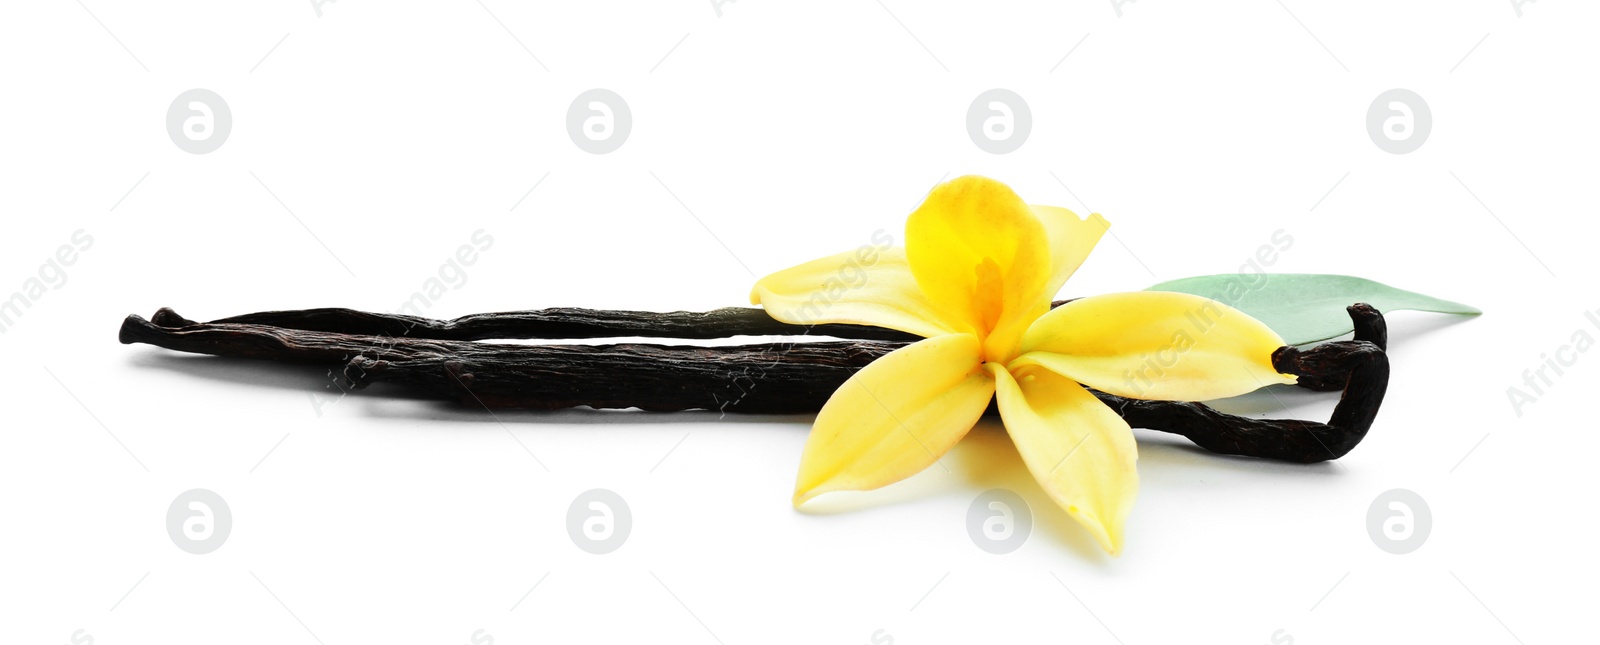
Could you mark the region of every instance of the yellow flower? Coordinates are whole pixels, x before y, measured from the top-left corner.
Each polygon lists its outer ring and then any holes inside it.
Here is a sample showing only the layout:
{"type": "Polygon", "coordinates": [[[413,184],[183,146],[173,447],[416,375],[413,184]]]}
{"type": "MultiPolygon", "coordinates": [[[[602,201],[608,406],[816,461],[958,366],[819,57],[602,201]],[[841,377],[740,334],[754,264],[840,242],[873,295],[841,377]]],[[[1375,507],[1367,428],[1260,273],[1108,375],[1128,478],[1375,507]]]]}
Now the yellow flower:
{"type": "Polygon", "coordinates": [[[850,323],[892,328],[927,337],[879,358],[847,380],[820,410],[803,452],[794,499],[796,507],[825,492],[875,489],[913,475],[934,463],[973,427],[993,398],[1022,459],[1047,493],[1114,555],[1120,552],[1126,520],[1138,487],[1135,441],[1129,425],[1083,386],[1126,397],[1198,401],[1238,395],[1267,384],[1296,382],[1272,368],[1271,355],[1284,341],[1262,323],[1219,302],[1181,293],[1133,292],[1083,298],[1051,310],[1051,299],[1109,227],[1097,213],[1084,220],[1064,208],[1026,205],[1006,184],[970,175],[939,185],[907,219],[904,249],[888,248],[873,255],[852,251],[783,270],[758,281],[750,296],[776,319],[797,324],[850,323]],[[841,267],[861,267],[846,281],[840,280],[841,267]]]}

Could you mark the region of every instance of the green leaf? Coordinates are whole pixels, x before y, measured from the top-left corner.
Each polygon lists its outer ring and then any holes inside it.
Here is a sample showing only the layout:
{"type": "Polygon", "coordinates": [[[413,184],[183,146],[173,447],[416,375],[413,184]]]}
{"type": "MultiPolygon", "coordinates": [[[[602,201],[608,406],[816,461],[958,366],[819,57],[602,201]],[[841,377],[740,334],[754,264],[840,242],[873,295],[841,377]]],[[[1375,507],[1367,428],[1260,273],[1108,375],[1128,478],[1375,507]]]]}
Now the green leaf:
{"type": "Polygon", "coordinates": [[[1334,338],[1354,331],[1345,307],[1358,302],[1367,303],[1386,313],[1397,310],[1412,310],[1478,316],[1482,311],[1470,306],[1392,287],[1370,280],[1350,276],[1313,274],[1221,274],[1181,279],[1161,283],[1146,289],[1152,291],[1180,292],[1211,298],[1240,310],[1262,321],[1284,338],[1287,344],[1298,345],[1334,338]]]}

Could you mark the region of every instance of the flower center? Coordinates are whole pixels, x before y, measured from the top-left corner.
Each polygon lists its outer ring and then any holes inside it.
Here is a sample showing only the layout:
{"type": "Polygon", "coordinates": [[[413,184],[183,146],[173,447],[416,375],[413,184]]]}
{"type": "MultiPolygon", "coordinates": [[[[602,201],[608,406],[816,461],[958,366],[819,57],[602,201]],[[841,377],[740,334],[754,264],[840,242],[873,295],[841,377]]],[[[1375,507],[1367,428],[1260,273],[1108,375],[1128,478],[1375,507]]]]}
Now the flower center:
{"type": "Polygon", "coordinates": [[[977,326],[976,332],[980,339],[984,339],[993,332],[1005,310],[1004,295],[1004,281],[1000,266],[992,257],[986,257],[974,268],[975,276],[973,302],[977,318],[974,322],[977,326]]]}

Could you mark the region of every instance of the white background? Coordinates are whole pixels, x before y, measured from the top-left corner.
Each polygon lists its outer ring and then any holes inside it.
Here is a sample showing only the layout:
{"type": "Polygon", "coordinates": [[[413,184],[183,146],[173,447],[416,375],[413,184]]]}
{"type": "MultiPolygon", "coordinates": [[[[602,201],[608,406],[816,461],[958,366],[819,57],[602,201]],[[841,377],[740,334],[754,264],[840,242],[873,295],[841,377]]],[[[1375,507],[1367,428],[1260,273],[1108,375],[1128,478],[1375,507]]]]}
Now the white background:
{"type": "MultiPolygon", "coordinates": [[[[1583,329],[1600,299],[1593,288],[1596,6],[1576,2],[1442,2],[1039,3],[790,2],[654,3],[361,2],[149,3],[10,2],[0,23],[4,118],[0,298],[20,289],[81,228],[94,243],[1,337],[0,515],[5,518],[0,628],[13,643],[301,643],[758,642],[1386,643],[1391,642],[1549,643],[1591,637],[1596,426],[1586,402],[1600,378],[1600,356],[1584,355],[1518,416],[1505,392],[1583,329]],[[613,412],[499,413],[365,394],[333,400],[318,369],[197,357],[115,342],[121,318],[170,306],[199,321],[264,309],[340,306],[392,312],[481,228],[495,241],[429,315],[567,306],[695,310],[742,304],[756,276],[867,242],[880,227],[900,239],[903,218],[937,180],[971,172],[1000,178],[1030,201],[1104,213],[1114,228],[1063,295],[1140,289],[1160,280],[1235,270],[1280,228],[1295,238],[1272,271],[1357,274],[1484,308],[1478,320],[1405,313],[1391,315],[1393,384],[1370,438],[1340,462],[1302,466],[1216,456],[1140,430],[1142,488],[1122,557],[1108,558],[1040,492],[997,426],[976,430],[938,467],[892,488],[797,513],[788,502],[809,419],[613,412]],[[997,557],[975,547],[964,524],[974,496],[1003,486],[1030,502],[1035,529],[1021,550],[997,557]],[[578,550],[566,533],[567,504],[592,487],[624,496],[635,525],[622,549],[601,557],[578,550]],[[579,91],[613,89],[631,106],[634,130],[616,153],[589,155],[568,138],[565,111],[579,91]],[[1433,132],[1417,152],[1390,155],[1368,139],[1365,111],[1382,90],[1413,89],[1432,107],[1433,132]],[[980,91],[1013,89],[1033,111],[1032,135],[1017,152],[992,156],[968,139],[965,111],[980,91]],[[179,551],[163,528],[168,504],[192,487],[218,492],[234,517],[228,541],[206,556],[179,551]],[[1381,552],[1365,529],[1369,503],[1392,487],[1417,491],[1434,516],[1428,541],[1409,556],[1381,552]],[[182,152],[164,128],[168,104],[189,88],[208,88],[227,100],[234,130],[218,151],[182,152]]],[[[1235,412],[1324,418],[1335,397],[1288,389],[1229,403],[1235,412]]]]}

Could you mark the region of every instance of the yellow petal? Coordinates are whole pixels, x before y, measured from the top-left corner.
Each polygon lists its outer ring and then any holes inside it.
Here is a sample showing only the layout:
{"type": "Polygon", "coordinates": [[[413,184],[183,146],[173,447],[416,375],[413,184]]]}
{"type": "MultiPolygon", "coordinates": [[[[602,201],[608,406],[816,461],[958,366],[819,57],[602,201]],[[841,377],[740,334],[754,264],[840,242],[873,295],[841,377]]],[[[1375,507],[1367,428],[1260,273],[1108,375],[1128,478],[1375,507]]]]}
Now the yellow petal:
{"type": "Polygon", "coordinates": [[[1109,227],[1109,223],[1099,214],[1092,214],[1086,219],[1081,219],[1069,209],[1052,206],[1031,205],[1031,210],[1047,231],[1052,259],[1051,275],[1045,289],[1045,296],[1055,298],[1062,286],[1085,260],[1109,227]]]}
{"type": "Polygon", "coordinates": [[[1239,395],[1269,384],[1293,384],[1296,377],[1277,373],[1270,356],[1285,343],[1265,324],[1222,303],[1189,294],[1158,292],[1131,292],[1088,297],[1060,306],[1037,320],[1024,336],[1021,355],[1011,366],[1037,364],[1096,389],[1121,396],[1144,399],[1199,401],[1239,395]]]}
{"type": "Polygon", "coordinates": [[[869,325],[889,328],[929,337],[957,332],[957,328],[942,322],[940,313],[924,296],[911,273],[903,249],[864,246],[858,249],[819,259],[771,274],[757,282],[751,293],[751,304],[760,304],[774,319],[793,324],[813,324],[836,323],[869,325]]]}
{"type": "Polygon", "coordinates": [[[986,408],[994,392],[994,380],[979,366],[979,340],[971,334],[954,334],[922,340],[878,358],[842,384],[819,413],[802,455],[794,500],[796,506],[824,492],[843,490],[871,490],[904,479],[931,465],[972,428],[986,408]]]}
{"type": "Polygon", "coordinates": [[[990,363],[990,371],[995,375],[998,405],[1006,427],[1027,467],[1054,501],[1085,527],[1110,554],[1119,554],[1123,541],[1123,530],[1138,489],[1136,444],[1129,424],[1076,382],[1045,369],[1029,366],[1020,368],[1015,378],[1003,368],[990,363]]]}
{"type": "Polygon", "coordinates": [[[906,251],[911,270],[927,299],[947,315],[946,319],[962,321],[982,339],[987,360],[1009,360],[1025,327],[1049,307],[1045,289],[1051,270],[1046,231],[1026,204],[1005,184],[986,178],[966,175],[936,187],[917,210],[909,216],[906,227],[906,251]]]}

